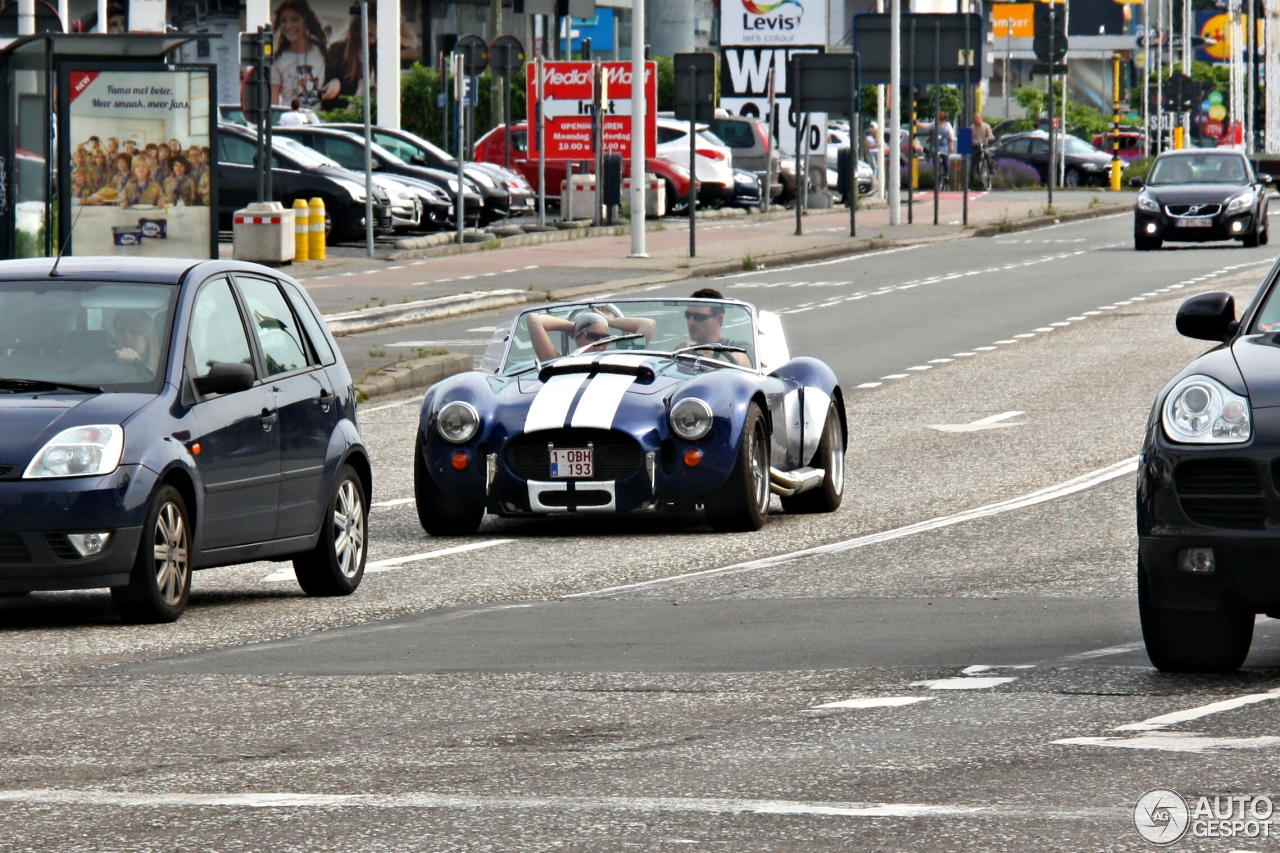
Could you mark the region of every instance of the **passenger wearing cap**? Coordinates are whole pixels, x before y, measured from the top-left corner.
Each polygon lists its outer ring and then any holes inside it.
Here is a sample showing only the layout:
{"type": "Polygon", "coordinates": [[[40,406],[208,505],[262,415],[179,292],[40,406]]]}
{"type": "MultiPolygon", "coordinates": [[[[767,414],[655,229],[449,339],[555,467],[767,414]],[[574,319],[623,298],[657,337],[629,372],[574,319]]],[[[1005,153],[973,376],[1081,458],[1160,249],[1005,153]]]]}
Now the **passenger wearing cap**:
{"type": "Polygon", "coordinates": [[[546,361],[561,356],[551,337],[553,333],[569,333],[573,340],[568,353],[587,347],[586,352],[600,352],[605,347],[596,343],[618,334],[638,333],[643,335],[647,346],[656,328],[656,322],[649,318],[634,318],[624,317],[608,306],[591,306],[591,310],[583,311],[569,318],[560,318],[545,314],[529,315],[528,324],[531,344],[539,361],[546,361]]]}

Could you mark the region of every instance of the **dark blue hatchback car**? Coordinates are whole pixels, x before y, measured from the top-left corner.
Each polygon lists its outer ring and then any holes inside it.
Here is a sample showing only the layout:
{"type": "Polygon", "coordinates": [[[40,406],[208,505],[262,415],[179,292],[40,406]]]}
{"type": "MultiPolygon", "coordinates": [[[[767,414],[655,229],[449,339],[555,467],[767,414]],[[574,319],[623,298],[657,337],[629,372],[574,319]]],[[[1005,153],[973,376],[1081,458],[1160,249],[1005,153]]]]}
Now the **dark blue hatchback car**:
{"type": "Polygon", "coordinates": [[[269,268],[243,262],[160,259],[80,258],[0,262],[0,595],[109,586],[120,616],[129,621],[161,622],[177,620],[188,603],[192,570],[265,559],[292,559],[300,586],[311,595],[344,595],[355,591],[364,573],[371,468],[358,428],[353,380],[309,297],[298,283],[269,268]]]}

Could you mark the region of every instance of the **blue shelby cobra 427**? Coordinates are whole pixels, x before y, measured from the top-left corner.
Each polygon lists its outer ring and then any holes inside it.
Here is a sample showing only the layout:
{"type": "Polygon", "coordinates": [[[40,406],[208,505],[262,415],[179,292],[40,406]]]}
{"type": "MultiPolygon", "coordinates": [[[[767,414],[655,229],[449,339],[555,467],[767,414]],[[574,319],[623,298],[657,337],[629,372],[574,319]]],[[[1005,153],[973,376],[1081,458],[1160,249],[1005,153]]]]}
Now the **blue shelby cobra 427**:
{"type": "Polygon", "coordinates": [[[459,535],[477,531],[486,511],[501,516],[578,512],[620,512],[650,509],[693,512],[702,507],[712,528],[725,531],[758,530],[766,519],[771,493],[777,493],[786,512],[834,512],[842,498],[847,431],[842,393],[832,369],[818,359],[790,356],[778,316],[730,299],[622,299],[612,301],[551,304],[525,310],[497,330],[479,369],[451,377],[429,388],[421,410],[414,460],[416,506],[422,526],[431,535],[459,535]]]}

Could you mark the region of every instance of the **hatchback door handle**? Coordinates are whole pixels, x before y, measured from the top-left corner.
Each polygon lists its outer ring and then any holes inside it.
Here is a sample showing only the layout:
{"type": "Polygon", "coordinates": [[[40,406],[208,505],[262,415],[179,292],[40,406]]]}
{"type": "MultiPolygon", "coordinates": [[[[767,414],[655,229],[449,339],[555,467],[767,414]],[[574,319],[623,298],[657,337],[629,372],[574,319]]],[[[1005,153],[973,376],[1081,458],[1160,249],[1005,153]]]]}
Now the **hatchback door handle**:
{"type": "Polygon", "coordinates": [[[327,391],[322,389],[318,402],[324,412],[328,412],[330,407],[336,399],[336,394],[327,391]]]}
{"type": "Polygon", "coordinates": [[[272,412],[264,408],[259,419],[263,427],[264,431],[270,432],[278,420],[278,412],[272,412]]]}

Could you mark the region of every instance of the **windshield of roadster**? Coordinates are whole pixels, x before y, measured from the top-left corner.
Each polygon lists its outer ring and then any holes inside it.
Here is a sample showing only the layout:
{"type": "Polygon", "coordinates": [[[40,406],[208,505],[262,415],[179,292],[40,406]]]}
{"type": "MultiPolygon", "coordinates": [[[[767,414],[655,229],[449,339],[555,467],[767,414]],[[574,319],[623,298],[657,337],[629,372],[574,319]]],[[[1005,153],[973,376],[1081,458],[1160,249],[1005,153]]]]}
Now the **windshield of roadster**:
{"type": "Polygon", "coordinates": [[[0,281],[0,393],[37,388],[30,383],[91,387],[105,391],[156,393],[163,378],[167,333],[172,323],[174,286],[120,282],[61,281],[0,281]]]}
{"type": "Polygon", "coordinates": [[[696,355],[723,363],[756,365],[755,337],[751,309],[739,303],[710,300],[668,299],[606,302],[584,302],[528,310],[516,318],[499,373],[510,374],[532,367],[535,362],[548,360],[538,357],[530,330],[531,322],[548,330],[555,357],[571,354],[585,346],[591,350],[671,352],[684,348],[706,345],[694,351],[696,355]],[[626,335],[640,336],[617,340],[611,338],[626,335]],[[575,326],[583,333],[574,337],[575,326]],[[729,347],[741,348],[741,355],[729,347]]]}

